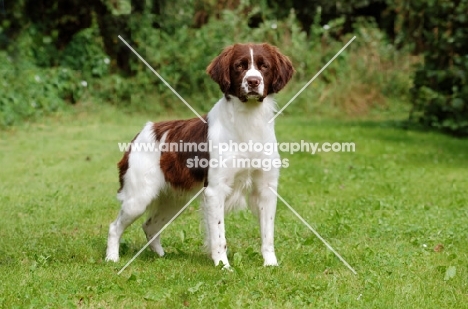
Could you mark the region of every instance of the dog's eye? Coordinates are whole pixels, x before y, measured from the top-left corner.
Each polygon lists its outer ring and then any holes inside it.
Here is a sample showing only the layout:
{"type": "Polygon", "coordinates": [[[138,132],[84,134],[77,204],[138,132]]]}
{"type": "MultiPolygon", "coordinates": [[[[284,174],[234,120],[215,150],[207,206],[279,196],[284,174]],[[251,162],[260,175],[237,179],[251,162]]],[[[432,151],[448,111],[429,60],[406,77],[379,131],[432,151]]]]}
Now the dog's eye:
{"type": "Polygon", "coordinates": [[[236,63],[235,68],[238,70],[244,70],[245,68],[244,62],[243,64],[242,62],[237,64],[236,63]]]}
{"type": "Polygon", "coordinates": [[[266,70],[270,67],[265,63],[261,63],[260,65],[260,69],[265,70],[266,70]]]}

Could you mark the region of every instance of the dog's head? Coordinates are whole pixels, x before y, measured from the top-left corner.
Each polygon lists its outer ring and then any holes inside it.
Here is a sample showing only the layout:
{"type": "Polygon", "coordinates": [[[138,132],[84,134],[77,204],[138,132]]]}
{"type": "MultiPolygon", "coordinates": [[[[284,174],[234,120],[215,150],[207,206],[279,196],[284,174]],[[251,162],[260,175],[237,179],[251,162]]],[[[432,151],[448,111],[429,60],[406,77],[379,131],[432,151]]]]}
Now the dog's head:
{"type": "Polygon", "coordinates": [[[214,59],[207,68],[207,73],[219,84],[221,91],[225,94],[228,99],[230,95],[239,98],[242,102],[246,102],[250,100],[261,101],[268,95],[280,91],[288,82],[291,78],[294,71],[291,61],[285,56],[279,52],[278,48],[268,44],[252,44],[235,44],[224,49],[221,54],[214,59]]]}

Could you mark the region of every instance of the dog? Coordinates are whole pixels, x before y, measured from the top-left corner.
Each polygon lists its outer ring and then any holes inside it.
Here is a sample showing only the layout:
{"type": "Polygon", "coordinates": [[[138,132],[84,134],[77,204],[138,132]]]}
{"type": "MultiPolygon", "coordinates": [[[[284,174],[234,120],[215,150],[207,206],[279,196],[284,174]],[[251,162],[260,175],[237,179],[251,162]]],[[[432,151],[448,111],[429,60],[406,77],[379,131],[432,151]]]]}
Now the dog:
{"type": "MultiPolygon", "coordinates": [[[[277,110],[273,95],[283,89],[293,76],[294,69],[290,59],[281,53],[278,48],[267,43],[259,44],[247,43],[228,46],[210,63],[206,70],[209,75],[219,86],[224,95],[203,118],[205,122],[197,118],[154,123],[149,121],[143,129],[133,140],[131,146],[118,164],[120,185],[117,196],[121,203],[121,210],[116,220],[110,224],[106,255],[106,261],[119,261],[119,242],[124,230],[138,218],[146,212],[149,218],[142,226],[148,240],[152,239],[198,190],[205,186],[201,203],[206,230],[205,244],[216,266],[220,263],[229,268],[224,222],[225,213],[248,206],[258,218],[261,235],[261,250],[265,266],[278,266],[274,248],[274,224],[276,208],[276,196],[272,190],[277,190],[281,161],[277,149],[269,152],[251,149],[250,145],[277,144],[273,122],[269,123],[277,110]],[[195,146],[210,144],[210,149],[193,147],[187,151],[178,151],[161,147],[174,144],[195,146]],[[136,145],[152,144],[162,151],[137,151],[136,145]],[[252,164],[236,164],[237,160],[244,162],[274,162],[267,168],[252,164]]],[[[158,235],[149,247],[161,257],[165,254],[158,235]]]]}

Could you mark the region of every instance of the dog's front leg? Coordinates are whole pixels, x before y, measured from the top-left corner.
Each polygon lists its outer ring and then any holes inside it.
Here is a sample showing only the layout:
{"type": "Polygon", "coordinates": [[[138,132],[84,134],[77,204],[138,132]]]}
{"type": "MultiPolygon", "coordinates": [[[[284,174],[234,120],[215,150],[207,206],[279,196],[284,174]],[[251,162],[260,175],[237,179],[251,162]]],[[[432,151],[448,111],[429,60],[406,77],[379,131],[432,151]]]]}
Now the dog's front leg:
{"type": "Polygon", "coordinates": [[[225,197],[222,196],[220,188],[208,186],[204,192],[203,210],[206,223],[206,243],[216,267],[221,261],[225,268],[229,268],[229,263],[227,257],[227,245],[225,236],[224,217],[224,203],[225,197]]]}
{"type": "MultiPolygon", "coordinates": [[[[276,205],[277,199],[273,192],[268,188],[262,188],[260,193],[259,204],[259,215],[261,234],[262,243],[261,250],[264,260],[264,266],[276,266],[278,265],[274,247],[274,225],[276,209],[276,205]]],[[[276,190],[276,187],[272,188],[276,190]]]]}
{"type": "Polygon", "coordinates": [[[275,194],[269,189],[277,190],[278,176],[279,172],[275,171],[266,172],[258,171],[254,176],[254,188],[250,198],[250,203],[253,210],[258,216],[260,227],[261,239],[262,241],[261,250],[264,260],[264,266],[276,266],[278,265],[274,247],[274,225],[276,210],[277,199],[275,194]]]}

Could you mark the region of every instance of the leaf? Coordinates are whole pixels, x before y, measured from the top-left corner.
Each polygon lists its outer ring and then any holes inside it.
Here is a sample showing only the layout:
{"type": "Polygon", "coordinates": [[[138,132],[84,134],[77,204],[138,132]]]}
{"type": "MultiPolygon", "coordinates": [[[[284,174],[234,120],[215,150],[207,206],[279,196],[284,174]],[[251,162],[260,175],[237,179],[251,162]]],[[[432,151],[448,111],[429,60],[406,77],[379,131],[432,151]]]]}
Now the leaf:
{"type": "Polygon", "coordinates": [[[453,98],[452,101],[452,105],[455,109],[462,110],[465,102],[464,103],[463,99],[459,98],[453,98]]]}
{"type": "Polygon", "coordinates": [[[445,281],[447,281],[455,277],[456,273],[456,267],[454,266],[449,266],[446,271],[445,273],[444,280],[445,281]]]}
{"type": "Polygon", "coordinates": [[[257,253],[252,247],[248,247],[245,252],[245,254],[248,256],[246,257],[253,258],[257,255],[257,253]]]}
{"type": "Polygon", "coordinates": [[[309,236],[302,244],[305,246],[311,245],[315,243],[316,239],[315,240],[316,236],[312,235],[313,236],[309,236]]]}
{"type": "Polygon", "coordinates": [[[196,285],[196,286],[189,288],[188,287],[188,292],[190,292],[192,294],[196,293],[199,289],[203,283],[204,282],[198,282],[196,285]]]}
{"type": "Polygon", "coordinates": [[[240,265],[242,260],[242,256],[241,253],[237,252],[235,253],[234,253],[233,257],[234,261],[234,265],[240,265]]]}
{"type": "Polygon", "coordinates": [[[181,230],[179,233],[179,237],[180,237],[182,243],[184,243],[186,239],[186,234],[185,230],[181,230]]]}
{"type": "Polygon", "coordinates": [[[169,290],[163,290],[151,291],[144,296],[144,299],[150,301],[159,301],[164,299],[170,296],[171,292],[172,292],[170,288],[169,290]]]}
{"type": "Polygon", "coordinates": [[[52,42],[52,38],[48,36],[44,36],[43,39],[43,43],[46,44],[50,44],[52,42]]]}
{"type": "Polygon", "coordinates": [[[160,300],[160,298],[153,294],[148,294],[144,296],[144,299],[147,300],[152,301],[156,301],[160,300]]]}

